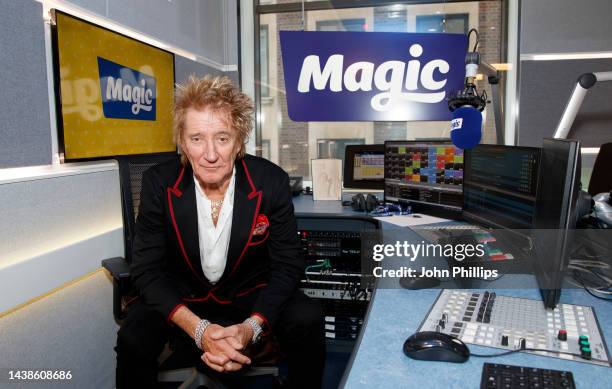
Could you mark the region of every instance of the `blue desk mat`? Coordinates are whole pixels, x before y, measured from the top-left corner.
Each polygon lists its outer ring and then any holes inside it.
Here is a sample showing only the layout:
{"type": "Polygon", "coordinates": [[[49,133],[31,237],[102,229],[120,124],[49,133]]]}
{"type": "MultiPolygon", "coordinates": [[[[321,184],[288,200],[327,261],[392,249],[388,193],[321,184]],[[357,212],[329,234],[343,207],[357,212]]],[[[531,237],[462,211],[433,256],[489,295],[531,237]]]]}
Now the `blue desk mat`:
{"type": "MultiPolygon", "coordinates": [[[[405,356],[402,350],[405,339],[415,332],[427,314],[439,293],[438,289],[422,290],[388,289],[378,289],[375,294],[364,332],[345,383],[345,388],[478,388],[480,384],[483,362],[501,363],[559,370],[568,370],[572,372],[578,388],[612,388],[612,368],[548,357],[519,353],[497,358],[481,358],[471,357],[466,363],[460,364],[412,360],[405,356]]],[[[594,306],[606,343],[610,344],[612,337],[612,305],[608,302],[595,299],[582,290],[570,289],[562,291],[561,303],[567,303],[594,306]]],[[[490,289],[501,295],[538,299],[540,295],[538,289],[490,289]]],[[[499,349],[469,345],[470,350],[479,353],[498,353],[499,349]]]]}

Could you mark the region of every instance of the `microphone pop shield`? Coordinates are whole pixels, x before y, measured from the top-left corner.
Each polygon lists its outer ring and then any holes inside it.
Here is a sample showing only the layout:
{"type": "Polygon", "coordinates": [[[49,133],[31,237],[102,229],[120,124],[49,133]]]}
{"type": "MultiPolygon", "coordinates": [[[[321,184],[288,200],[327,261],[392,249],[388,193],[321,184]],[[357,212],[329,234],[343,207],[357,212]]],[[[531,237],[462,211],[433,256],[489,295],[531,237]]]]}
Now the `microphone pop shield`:
{"type": "Polygon", "coordinates": [[[465,106],[459,108],[452,112],[451,129],[451,139],[453,144],[459,148],[464,149],[470,149],[479,144],[481,138],[482,116],[481,112],[470,106],[465,106]]]}

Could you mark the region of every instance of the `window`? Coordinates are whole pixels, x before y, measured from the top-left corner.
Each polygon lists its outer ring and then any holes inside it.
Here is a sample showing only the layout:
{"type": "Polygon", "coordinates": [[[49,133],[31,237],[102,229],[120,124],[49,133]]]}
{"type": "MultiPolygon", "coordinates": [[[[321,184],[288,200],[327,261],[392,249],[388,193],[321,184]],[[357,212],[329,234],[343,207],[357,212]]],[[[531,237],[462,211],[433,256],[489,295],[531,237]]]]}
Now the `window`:
{"type": "Polygon", "coordinates": [[[316,30],[319,31],[366,31],[365,19],[345,19],[341,20],[332,20],[316,21],[316,30]]]}
{"type": "Polygon", "coordinates": [[[261,155],[262,157],[267,159],[271,159],[270,148],[270,140],[268,139],[263,139],[261,145],[261,155]]]}
{"type": "Polygon", "coordinates": [[[438,15],[421,15],[416,17],[416,32],[435,32],[440,33],[444,32],[451,33],[462,33],[467,34],[468,30],[468,22],[469,14],[462,14],[438,15]]]}
{"type": "MultiPolygon", "coordinates": [[[[257,124],[261,135],[256,142],[267,158],[283,167],[292,176],[303,176],[306,181],[310,179],[309,160],[325,156],[343,159],[345,144],[370,144],[381,143],[387,140],[404,140],[442,138],[450,138],[450,127],[448,121],[402,122],[294,122],[288,117],[279,37],[278,30],[294,30],[321,31],[416,32],[429,30],[466,33],[470,28],[478,28],[480,35],[479,51],[486,61],[493,64],[502,62],[502,21],[504,17],[504,8],[501,0],[447,2],[417,4],[413,2],[376,6],[358,6],[360,2],[355,1],[355,7],[348,7],[349,2],[339,2],[343,7],[334,9],[316,9],[322,2],[306,2],[303,22],[300,2],[270,0],[265,2],[260,1],[258,9],[259,25],[267,27],[260,30],[260,74],[255,86],[261,85],[260,120],[257,124]]],[[[491,143],[496,142],[493,109],[486,108],[484,121],[483,142],[491,143]]],[[[477,84],[479,90],[485,88],[491,97],[490,89],[485,80],[477,84]]]]}
{"type": "Polygon", "coordinates": [[[269,54],[268,39],[269,41],[268,32],[268,25],[260,25],[260,64],[261,68],[260,71],[260,75],[261,97],[269,97],[269,54]]]}
{"type": "Polygon", "coordinates": [[[345,151],[347,145],[360,145],[365,144],[365,139],[317,139],[317,158],[325,158],[342,159],[342,171],[344,171],[345,151]]]}

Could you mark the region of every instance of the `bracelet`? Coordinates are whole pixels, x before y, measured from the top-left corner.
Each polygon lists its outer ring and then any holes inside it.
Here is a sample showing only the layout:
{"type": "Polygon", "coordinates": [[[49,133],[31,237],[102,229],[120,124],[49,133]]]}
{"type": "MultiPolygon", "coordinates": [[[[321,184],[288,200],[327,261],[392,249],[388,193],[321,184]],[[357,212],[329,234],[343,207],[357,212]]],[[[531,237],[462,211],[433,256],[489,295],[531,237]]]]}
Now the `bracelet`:
{"type": "Polygon", "coordinates": [[[261,326],[257,323],[257,321],[250,317],[246,319],[245,319],[244,323],[248,324],[252,329],[253,331],[253,336],[250,343],[254,344],[258,342],[261,338],[263,330],[261,326]]]}
{"type": "Polygon", "coordinates": [[[202,337],[204,333],[207,328],[211,323],[211,322],[205,319],[201,319],[197,325],[195,331],[194,336],[194,340],[198,349],[203,350],[201,343],[202,337]]]}

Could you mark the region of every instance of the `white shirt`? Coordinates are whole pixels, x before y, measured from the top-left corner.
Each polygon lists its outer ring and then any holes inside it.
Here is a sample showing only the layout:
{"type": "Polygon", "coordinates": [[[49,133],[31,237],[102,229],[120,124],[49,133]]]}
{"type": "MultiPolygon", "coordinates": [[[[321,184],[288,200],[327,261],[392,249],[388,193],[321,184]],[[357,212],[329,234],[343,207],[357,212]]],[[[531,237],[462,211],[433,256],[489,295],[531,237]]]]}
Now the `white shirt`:
{"type": "Polygon", "coordinates": [[[203,273],[210,282],[214,284],[220,279],[226,266],[232,223],[235,182],[235,168],[234,168],[230,182],[225,194],[222,207],[218,218],[217,225],[214,225],[211,214],[211,202],[208,198],[194,175],[194,179],[196,188],[196,200],[198,219],[198,226],[200,257],[203,273]]]}

